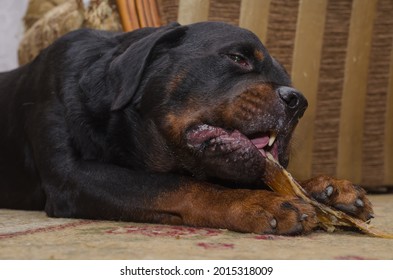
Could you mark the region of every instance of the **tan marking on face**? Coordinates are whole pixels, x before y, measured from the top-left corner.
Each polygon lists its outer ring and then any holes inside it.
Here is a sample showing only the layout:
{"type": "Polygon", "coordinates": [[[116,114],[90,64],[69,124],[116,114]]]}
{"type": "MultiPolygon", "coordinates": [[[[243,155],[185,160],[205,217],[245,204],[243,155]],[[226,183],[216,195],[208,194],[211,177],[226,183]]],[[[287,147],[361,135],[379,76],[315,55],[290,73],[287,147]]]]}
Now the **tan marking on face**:
{"type": "Polygon", "coordinates": [[[166,115],[165,120],[165,130],[169,138],[176,143],[179,143],[182,139],[185,130],[193,124],[198,122],[199,118],[200,112],[190,109],[188,109],[180,113],[170,113],[166,115]]]}
{"type": "Polygon", "coordinates": [[[186,78],[187,74],[187,72],[186,71],[182,71],[177,74],[167,83],[167,87],[166,88],[169,93],[176,91],[176,90],[184,79],[186,78]]]}
{"type": "Polygon", "coordinates": [[[264,59],[264,55],[262,51],[255,49],[254,54],[255,58],[259,61],[262,61],[264,59]]]}
{"type": "Polygon", "coordinates": [[[245,122],[250,121],[258,114],[265,112],[275,101],[276,96],[273,89],[271,85],[267,84],[262,84],[257,86],[247,89],[243,92],[233,101],[227,106],[223,106],[222,109],[223,109],[222,114],[226,124],[230,124],[234,122],[234,120],[239,121],[245,122]]]}

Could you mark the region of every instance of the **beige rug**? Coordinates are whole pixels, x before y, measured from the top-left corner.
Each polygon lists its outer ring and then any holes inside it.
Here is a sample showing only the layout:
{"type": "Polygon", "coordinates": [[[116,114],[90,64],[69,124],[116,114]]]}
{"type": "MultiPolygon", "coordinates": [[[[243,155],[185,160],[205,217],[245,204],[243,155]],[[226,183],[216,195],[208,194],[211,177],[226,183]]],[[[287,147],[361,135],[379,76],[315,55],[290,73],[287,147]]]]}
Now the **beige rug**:
{"type": "MultiPolygon", "coordinates": [[[[237,233],[224,230],[132,223],[49,218],[42,212],[18,211],[0,209],[0,259],[393,259],[393,240],[375,238],[352,232],[338,232],[331,234],[320,231],[306,236],[294,237],[248,234],[237,233]]],[[[393,232],[393,194],[370,196],[374,206],[375,216],[372,224],[386,231],[393,232]]]]}

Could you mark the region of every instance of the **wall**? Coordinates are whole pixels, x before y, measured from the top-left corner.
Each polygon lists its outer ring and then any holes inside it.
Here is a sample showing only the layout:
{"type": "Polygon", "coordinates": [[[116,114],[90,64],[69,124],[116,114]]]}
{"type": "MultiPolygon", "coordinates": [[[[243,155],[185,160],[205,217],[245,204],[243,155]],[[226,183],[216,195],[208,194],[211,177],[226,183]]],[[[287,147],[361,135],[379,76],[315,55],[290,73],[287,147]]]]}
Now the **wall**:
{"type": "Polygon", "coordinates": [[[24,15],[26,11],[28,0],[0,0],[0,68],[0,72],[10,70],[14,68],[18,65],[17,60],[17,52],[19,41],[23,34],[24,29],[22,20],[24,15]]]}

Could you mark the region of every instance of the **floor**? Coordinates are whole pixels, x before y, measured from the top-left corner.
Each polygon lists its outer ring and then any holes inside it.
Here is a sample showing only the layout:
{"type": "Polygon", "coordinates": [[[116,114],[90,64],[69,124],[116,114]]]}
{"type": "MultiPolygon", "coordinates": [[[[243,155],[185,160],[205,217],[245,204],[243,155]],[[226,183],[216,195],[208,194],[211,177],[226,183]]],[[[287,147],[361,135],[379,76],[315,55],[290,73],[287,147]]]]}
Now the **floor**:
{"type": "MultiPolygon", "coordinates": [[[[320,231],[304,236],[292,237],[234,233],[226,230],[132,223],[48,218],[43,212],[19,211],[0,209],[0,259],[389,259],[393,259],[393,240],[365,236],[360,233],[342,231],[331,233],[320,231]]],[[[393,233],[393,194],[370,195],[375,211],[375,218],[371,223],[376,227],[387,232],[393,233]]]]}

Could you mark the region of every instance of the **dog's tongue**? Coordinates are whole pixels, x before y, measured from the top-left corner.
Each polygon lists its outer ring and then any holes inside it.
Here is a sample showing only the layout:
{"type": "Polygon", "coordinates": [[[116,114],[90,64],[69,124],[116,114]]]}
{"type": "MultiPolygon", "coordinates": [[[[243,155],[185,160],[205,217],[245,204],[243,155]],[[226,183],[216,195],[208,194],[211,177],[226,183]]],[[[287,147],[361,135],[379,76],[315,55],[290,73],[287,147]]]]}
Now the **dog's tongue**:
{"type": "Polygon", "coordinates": [[[269,137],[268,136],[264,136],[262,137],[251,139],[250,140],[258,149],[262,149],[268,145],[269,141],[269,137]]]}

